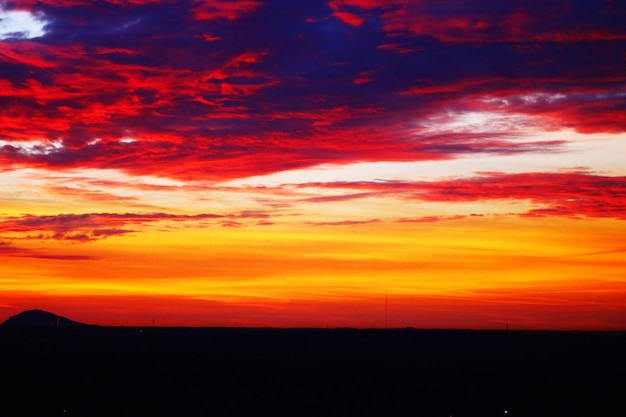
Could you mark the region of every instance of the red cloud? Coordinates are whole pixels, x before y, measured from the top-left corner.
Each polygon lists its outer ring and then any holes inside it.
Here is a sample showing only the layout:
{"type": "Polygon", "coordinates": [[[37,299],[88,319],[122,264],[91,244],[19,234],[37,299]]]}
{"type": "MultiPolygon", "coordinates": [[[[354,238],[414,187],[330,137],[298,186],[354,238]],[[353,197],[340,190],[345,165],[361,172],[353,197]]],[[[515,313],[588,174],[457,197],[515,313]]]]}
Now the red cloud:
{"type": "Polygon", "coordinates": [[[227,138],[194,136],[186,137],[172,133],[168,136],[164,134],[142,135],[142,141],[127,143],[108,138],[96,143],[72,143],[67,141],[60,147],[51,147],[35,152],[11,145],[0,148],[0,160],[8,166],[36,166],[56,169],[77,166],[97,168],[118,168],[133,174],[148,175],[158,175],[182,179],[212,178],[219,180],[251,176],[316,165],[329,162],[346,163],[361,161],[406,161],[450,159],[458,155],[477,153],[507,154],[523,152],[548,152],[559,147],[561,142],[534,142],[510,141],[505,134],[475,134],[451,133],[441,136],[430,134],[418,140],[407,140],[407,134],[402,127],[379,128],[375,130],[371,127],[328,129],[317,119],[314,123],[319,130],[301,138],[290,135],[231,137],[227,138]]]}
{"type": "Polygon", "coordinates": [[[462,43],[520,42],[537,41],[553,41],[562,42],[600,40],[609,41],[626,39],[626,32],[618,25],[609,26],[592,18],[600,16],[623,16],[623,12],[618,5],[607,2],[597,5],[593,13],[582,14],[571,6],[565,4],[535,0],[522,3],[511,3],[495,7],[490,3],[475,2],[474,4],[461,1],[431,2],[424,2],[420,0],[394,0],[390,1],[368,0],[330,0],[329,5],[334,11],[354,15],[344,11],[348,7],[370,11],[377,10],[383,18],[385,31],[393,38],[405,32],[420,37],[431,37],[443,42],[462,43]]]}
{"type": "Polygon", "coordinates": [[[565,95],[559,104],[538,100],[536,102],[520,103],[518,111],[543,117],[548,120],[555,122],[559,126],[572,128],[581,133],[594,133],[599,132],[620,133],[626,131],[626,112],[622,107],[626,91],[614,91],[580,92],[573,100],[565,95]]]}
{"type": "MultiPolygon", "coordinates": [[[[539,126],[542,122],[550,130],[557,128],[570,128],[582,133],[596,133],[600,132],[619,133],[626,131],[626,113],[622,108],[626,92],[625,79],[607,81],[612,87],[602,85],[576,86],[565,86],[559,89],[550,89],[542,90],[541,86],[560,83],[568,84],[570,80],[560,80],[536,78],[534,87],[525,82],[514,88],[491,89],[487,90],[483,89],[487,84],[477,80],[466,80],[439,87],[435,87],[424,93],[464,93],[463,101],[466,108],[486,109],[506,115],[512,112],[516,114],[526,114],[534,119],[539,126]]],[[[420,87],[416,87],[403,94],[416,94],[421,92],[420,87]]]]}
{"type": "Polygon", "coordinates": [[[96,54],[101,55],[113,54],[134,55],[138,55],[139,51],[134,50],[125,48],[97,48],[96,50],[96,54]]]}
{"type": "Polygon", "coordinates": [[[333,15],[345,23],[357,27],[362,25],[364,21],[364,19],[354,14],[348,12],[342,11],[334,11],[333,15]]]}
{"type": "Polygon", "coordinates": [[[334,9],[337,9],[343,6],[348,6],[357,7],[363,9],[371,9],[387,7],[392,6],[399,4],[405,4],[411,0],[392,1],[384,0],[329,0],[329,6],[334,9]]]}
{"type": "Polygon", "coordinates": [[[41,5],[39,4],[49,5],[55,7],[64,7],[87,6],[93,3],[89,0],[19,0],[19,3],[14,6],[15,9],[30,9],[34,6],[41,5]]]}
{"type": "Polygon", "coordinates": [[[250,12],[258,8],[262,3],[252,0],[201,0],[195,2],[197,4],[192,10],[196,19],[201,20],[209,20],[225,18],[229,20],[234,20],[238,18],[242,15],[250,12]]]}
{"type": "Polygon", "coordinates": [[[579,85],[576,80],[538,77],[532,79],[511,81],[501,77],[482,78],[478,77],[450,80],[434,83],[424,80],[416,80],[416,85],[397,94],[401,96],[415,96],[430,99],[433,110],[424,120],[431,116],[439,117],[446,114],[446,109],[456,112],[471,111],[488,111],[512,118],[526,114],[538,126],[542,125],[549,130],[570,128],[582,133],[596,133],[600,132],[619,133],[626,131],[626,112],[622,111],[623,100],[626,95],[626,77],[614,76],[610,79],[598,80],[587,85],[579,85]],[[561,83],[560,89],[552,87],[561,83]]]}
{"type": "Polygon", "coordinates": [[[346,7],[365,9],[372,9],[381,7],[387,5],[388,7],[388,2],[377,0],[331,0],[327,3],[333,11],[332,15],[349,25],[359,27],[364,23],[365,19],[362,17],[350,11],[346,11],[346,7]]]}
{"type": "Polygon", "coordinates": [[[494,86],[502,84],[505,80],[500,77],[491,77],[487,78],[477,78],[461,79],[450,82],[432,85],[425,83],[417,83],[420,84],[409,89],[398,93],[400,95],[405,95],[409,96],[414,95],[422,95],[446,93],[458,93],[468,91],[479,91],[484,90],[488,85],[492,90],[494,86]]]}
{"type": "MultiPolygon", "coordinates": [[[[499,200],[512,201],[528,201],[539,207],[530,210],[522,216],[552,216],[576,218],[586,217],[597,218],[613,218],[626,221],[626,177],[611,177],[595,175],[582,172],[572,173],[522,173],[518,174],[484,173],[475,177],[461,179],[427,182],[382,181],[378,182],[342,182],[303,184],[298,187],[308,186],[359,190],[363,192],[345,196],[329,197],[327,201],[336,201],[361,197],[372,197],[376,192],[380,195],[394,195],[399,198],[431,202],[456,203],[499,200]]],[[[443,219],[438,217],[417,219],[418,221],[443,219]]],[[[416,221],[409,219],[401,219],[401,221],[416,221]]],[[[317,202],[326,201],[321,198],[317,202]]]]}
{"type": "Polygon", "coordinates": [[[0,233],[11,234],[11,238],[20,239],[49,239],[84,242],[106,238],[112,236],[118,236],[134,232],[126,227],[139,226],[164,221],[179,223],[201,222],[198,227],[206,227],[206,221],[215,221],[224,226],[241,226],[246,225],[241,220],[251,219],[261,221],[266,221],[272,216],[264,211],[244,211],[222,215],[216,214],[194,214],[190,215],[162,213],[95,213],[73,214],[45,215],[40,216],[30,215],[15,217],[5,217],[0,223],[0,233]]]}
{"type": "MultiPolygon", "coordinates": [[[[258,63],[264,53],[245,52],[227,60],[204,74],[180,68],[123,63],[109,55],[121,52],[125,55],[134,55],[130,49],[97,49],[95,55],[87,56],[81,47],[60,48],[46,46],[27,41],[0,44],[0,58],[12,63],[43,69],[63,65],[63,69],[44,79],[27,78],[19,83],[0,79],[0,96],[14,99],[5,104],[0,119],[0,137],[15,140],[30,140],[34,137],[61,140],[67,145],[75,146],[98,138],[102,139],[111,138],[116,141],[134,131],[144,140],[149,140],[154,128],[160,141],[171,140],[175,143],[183,141],[187,131],[207,120],[249,118],[246,107],[230,105],[230,101],[254,94],[277,82],[251,69],[251,65],[258,63]],[[170,123],[172,134],[163,131],[162,120],[178,120],[181,124],[170,123]],[[176,113],[179,106],[186,107],[185,118],[176,113]]],[[[6,148],[4,152],[11,152],[11,148],[6,148]]]]}
{"type": "Polygon", "coordinates": [[[333,196],[329,196],[313,197],[302,200],[308,202],[319,202],[323,203],[334,202],[340,202],[353,200],[358,199],[381,196],[381,192],[360,192],[362,193],[357,193],[342,195],[333,196]]]}
{"type": "Polygon", "coordinates": [[[367,220],[346,220],[338,221],[318,222],[310,221],[305,223],[314,226],[349,226],[377,223],[381,221],[378,219],[371,219],[367,220]]]}
{"type": "Polygon", "coordinates": [[[29,40],[16,40],[9,42],[0,42],[0,60],[12,64],[17,64],[40,69],[52,69],[78,61],[86,56],[86,52],[84,48],[79,45],[66,45],[62,46],[46,45],[29,40]]]}
{"type": "Polygon", "coordinates": [[[445,221],[462,219],[468,217],[463,215],[457,215],[453,216],[426,216],[415,218],[404,218],[398,219],[398,222],[403,223],[427,223],[445,221]]]}
{"type": "Polygon", "coordinates": [[[134,231],[124,228],[130,225],[139,225],[166,220],[175,221],[195,221],[219,218],[223,216],[211,214],[187,215],[178,215],[162,213],[149,213],[145,214],[123,213],[86,213],[84,214],[64,214],[39,216],[27,215],[19,217],[8,217],[0,223],[0,232],[26,234],[27,239],[50,239],[83,242],[100,239],[115,235],[122,235],[134,231]]]}
{"type": "Polygon", "coordinates": [[[360,73],[353,81],[353,83],[358,85],[362,84],[366,84],[374,81],[375,70],[370,70],[372,71],[365,71],[360,73]]]}
{"type": "Polygon", "coordinates": [[[115,8],[100,1],[91,8],[70,8],[88,1],[25,1],[20,7],[31,7],[50,16],[50,33],[40,39],[0,42],[0,60],[4,75],[0,82],[0,164],[6,167],[85,168],[114,168],[133,174],[147,174],[187,179],[232,179],[327,163],[339,164],[366,161],[412,161],[449,159],[472,153],[546,152],[558,148],[562,143],[520,143],[509,140],[517,126],[499,126],[499,131],[479,133],[459,130],[435,134],[424,127],[433,118],[444,129],[451,116],[464,111],[487,111],[507,116],[530,115],[528,123],[548,129],[572,128],[584,132],[625,132],[623,54],[620,42],[582,42],[583,53],[569,43],[562,45],[531,40],[551,38],[556,30],[566,39],[569,33],[619,39],[622,33],[611,17],[601,26],[602,17],[621,10],[614,4],[598,5],[586,23],[567,8],[560,17],[555,14],[559,7],[540,7],[537,1],[486,7],[487,2],[440,2],[357,0],[335,0],[320,9],[299,1],[287,15],[300,17],[283,26],[266,23],[287,16],[275,4],[248,0],[153,3],[149,20],[140,18],[144,1],[115,1],[115,8]],[[492,53],[483,43],[515,41],[492,50],[505,56],[483,64],[472,57],[492,53]],[[368,26],[348,31],[327,15],[331,13],[358,27],[367,18],[368,26]],[[524,101],[535,93],[566,96],[556,101],[524,101]],[[156,33],[151,22],[170,21],[179,23],[173,31],[169,25],[156,33]],[[109,23],[120,23],[114,29],[124,28],[124,35],[109,36],[109,23]],[[113,12],[102,20],[98,7],[113,12]],[[567,49],[560,57],[545,51],[567,49]],[[250,19],[238,19],[250,12],[250,19]],[[543,24],[553,18],[555,25],[543,24]]]}

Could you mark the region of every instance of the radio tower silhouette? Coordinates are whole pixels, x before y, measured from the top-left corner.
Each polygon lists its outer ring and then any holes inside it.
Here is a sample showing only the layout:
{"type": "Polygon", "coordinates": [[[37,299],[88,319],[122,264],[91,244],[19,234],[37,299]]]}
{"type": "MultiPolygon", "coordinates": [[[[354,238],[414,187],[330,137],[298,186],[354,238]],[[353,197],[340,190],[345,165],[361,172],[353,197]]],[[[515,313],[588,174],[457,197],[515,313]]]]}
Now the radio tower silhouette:
{"type": "Polygon", "coordinates": [[[388,327],[388,290],[386,290],[385,297],[385,329],[389,328],[388,327]]]}

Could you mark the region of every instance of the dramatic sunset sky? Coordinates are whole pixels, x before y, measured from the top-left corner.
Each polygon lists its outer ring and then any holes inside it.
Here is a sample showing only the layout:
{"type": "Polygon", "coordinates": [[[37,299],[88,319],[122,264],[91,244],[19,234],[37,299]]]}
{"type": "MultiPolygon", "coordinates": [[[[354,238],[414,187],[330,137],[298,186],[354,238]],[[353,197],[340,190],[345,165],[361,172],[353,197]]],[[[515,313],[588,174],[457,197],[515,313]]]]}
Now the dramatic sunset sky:
{"type": "Polygon", "coordinates": [[[283,327],[399,327],[503,329],[626,329],[626,3],[619,0],[42,0],[0,1],[0,321],[27,309],[44,309],[77,321],[105,325],[262,326],[283,327]]]}

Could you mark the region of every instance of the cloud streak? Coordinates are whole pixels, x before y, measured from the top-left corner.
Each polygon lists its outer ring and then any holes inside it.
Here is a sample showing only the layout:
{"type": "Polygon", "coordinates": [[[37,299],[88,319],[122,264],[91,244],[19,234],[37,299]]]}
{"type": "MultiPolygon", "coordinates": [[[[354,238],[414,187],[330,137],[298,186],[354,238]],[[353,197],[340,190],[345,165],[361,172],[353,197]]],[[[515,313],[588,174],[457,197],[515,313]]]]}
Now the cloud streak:
{"type": "MultiPolygon", "coordinates": [[[[308,198],[308,202],[334,202],[354,200],[359,198],[384,197],[392,196],[400,199],[426,202],[461,203],[499,201],[522,202],[527,201],[538,207],[521,214],[527,217],[548,217],[553,216],[575,218],[612,218],[626,221],[626,177],[610,177],[581,172],[557,173],[529,173],[509,174],[493,172],[487,172],[474,177],[435,181],[395,181],[318,183],[302,184],[297,187],[305,188],[309,187],[352,190],[349,194],[308,198]],[[355,194],[355,190],[362,191],[355,194]]],[[[448,219],[457,219],[458,216],[413,218],[399,221],[438,221],[448,219]]]]}
{"type": "Polygon", "coordinates": [[[245,211],[243,212],[223,215],[213,214],[192,214],[146,213],[92,213],[48,215],[27,215],[11,217],[5,217],[0,223],[0,233],[20,236],[27,239],[45,240],[50,239],[77,242],[86,242],[98,240],[113,236],[120,236],[138,231],[127,227],[138,227],[159,222],[166,222],[176,224],[188,224],[193,223],[198,227],[207,227],[208,223],[215,221],[223,226],[241,226],[245,224],[240,222],[249,219],[260,221],[266,221],[270,218],[269,214],[258,211],[245,211]]]}
{"type": "Polygon", "coordinates": [[[74,261],[91,261],[101,259],[98,257],[87,255],[59,254],[53,254],[35,250],[17,247],[5,242],[0,241],[0,256],[5,256],[21,258],[31,258],[45,260],[74,261]]]}

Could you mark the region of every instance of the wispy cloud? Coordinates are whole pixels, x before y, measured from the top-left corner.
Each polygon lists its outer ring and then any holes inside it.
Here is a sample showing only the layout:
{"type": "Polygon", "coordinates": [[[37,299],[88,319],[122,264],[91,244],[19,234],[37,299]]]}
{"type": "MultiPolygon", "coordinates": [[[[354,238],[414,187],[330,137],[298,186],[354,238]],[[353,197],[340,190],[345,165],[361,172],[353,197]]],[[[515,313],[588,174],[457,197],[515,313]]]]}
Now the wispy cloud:
{"type": "Polygon", "coordinates": [[[385,31],[392,35],[410,34],[414,36],[434,38],[442,42],[465,43],[485,43],[543,41],[619,40],[625,38],[626,34],[622,27],[617,23],[619,19],[606,21],[611,14],[624,17],[624,10],[618,5],[611,1],[588,4],[564,4],[558,1],[547,1],[535,0],[522,3],[503,3],[496,5],[487,1],[476,1],[469,3],[458,1],[447,2],[395,1],[386,2],[365,0],[330,0],[329,5],[337,13],[351,14],[352,19],[341,19],[347,23],[359,27],[364,18],[382,15],[385,31]]]}
{"type": "MultiPolygon", "coordinates": [[[[626,220],[626,177],[609,177],[583,172],[549,173],[529,173],[509,174],[493,172],[486,172],[474,177],[434,181],[393,181],[314,183],[297,185],[301,188],[307,187],[352,190],[349,194],[314,198],[307,200],[317,202],[335,202],[377,196],[392,196],[401,199],[430,202],[458,203],[500,201],[527,201],[538,207],[525,212],[522,216],[555,216],[577,218],[585,217],[594,218],[611,218],[626,220]],[[355,194],[355,190],[362,191],[355,194]]],[[[401,221],[431,221],[459,218],[456,216],[437,216],[414,219],[401,219],[401,221]]]]}
{"type": "Polygon", "coordinates": [[[161,213],[94,213],[47,215],[27,215],[16,217],[5,217],[0,223],[0,233],[18,234],[19,238],[47,240],[45,239],[63,240],[77,242],[85,242],[102,239],[113,236],[119,236],[137,231],[126,227],[138,227],[142,225],[159,222],[184,223],[195,223],[215,220],[221,222],[234,222],[229,219],[264,219],[270,217],[261,213],[252,213],[244,212],[228,215],[206,214],[198,214],[188,215],[161,213]]]}
{"type": "Polygon", "coordinates": [[[21,258],[29,258],[53,260],[66,261],[86,261],[97,260],[101,258],[93,256],[87,255],[59,254],[54,254],[41,251],[13,246],[9,243],[0,241],[0,256],[16,257],[21,258]]]}
{"type": "Polygon", "coordinates": [[[368,220],[345,220],[333,221],[319,222],[311,221],[305,223],[315,226],[351,226],[368,224],[377,223],[381,221],[378,219],[370,219],[368,220]]]}

